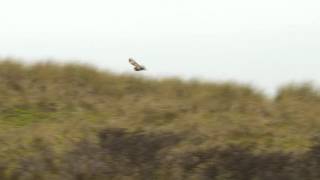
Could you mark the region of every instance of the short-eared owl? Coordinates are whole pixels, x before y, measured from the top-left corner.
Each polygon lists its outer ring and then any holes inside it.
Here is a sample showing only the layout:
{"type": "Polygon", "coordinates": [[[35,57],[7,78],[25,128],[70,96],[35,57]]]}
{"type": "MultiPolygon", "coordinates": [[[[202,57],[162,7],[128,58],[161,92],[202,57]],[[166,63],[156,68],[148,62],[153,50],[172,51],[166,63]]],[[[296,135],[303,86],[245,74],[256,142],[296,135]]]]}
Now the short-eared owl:
{"type": "Polygon", "coordinates": [[[133,65],[134,66],[134,70],[137,71],[147,70],[146,69],[143,65],[138,64],[134,59],[130,58],[129,59],[129,63],[133,65]]]}

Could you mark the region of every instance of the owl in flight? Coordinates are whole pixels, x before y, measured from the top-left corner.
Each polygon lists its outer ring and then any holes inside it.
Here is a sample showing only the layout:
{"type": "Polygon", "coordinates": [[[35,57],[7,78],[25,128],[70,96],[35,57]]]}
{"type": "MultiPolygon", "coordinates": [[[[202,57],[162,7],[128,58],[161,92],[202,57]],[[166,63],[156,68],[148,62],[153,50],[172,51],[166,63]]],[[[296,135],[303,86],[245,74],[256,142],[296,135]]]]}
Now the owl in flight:
{"type": "Polygon", "coordinates": [[[133,65],[134,66],[134,70],[137,71],[147,70],[146,69],[143,65],[138,64],[134,59],[130,58],[129,59],[129,63],[133,65]]]}

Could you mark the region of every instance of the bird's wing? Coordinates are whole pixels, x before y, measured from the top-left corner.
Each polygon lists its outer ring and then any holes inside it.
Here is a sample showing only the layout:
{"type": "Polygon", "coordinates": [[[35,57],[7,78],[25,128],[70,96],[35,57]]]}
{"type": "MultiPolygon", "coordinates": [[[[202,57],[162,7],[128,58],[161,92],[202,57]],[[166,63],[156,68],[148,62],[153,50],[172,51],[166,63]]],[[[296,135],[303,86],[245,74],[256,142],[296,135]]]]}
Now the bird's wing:
{"type": "Polygon", "coordinates": [[[141,67],[136,61],[131,58],[129,58],[129,63],[136,67],[141,67]]]}

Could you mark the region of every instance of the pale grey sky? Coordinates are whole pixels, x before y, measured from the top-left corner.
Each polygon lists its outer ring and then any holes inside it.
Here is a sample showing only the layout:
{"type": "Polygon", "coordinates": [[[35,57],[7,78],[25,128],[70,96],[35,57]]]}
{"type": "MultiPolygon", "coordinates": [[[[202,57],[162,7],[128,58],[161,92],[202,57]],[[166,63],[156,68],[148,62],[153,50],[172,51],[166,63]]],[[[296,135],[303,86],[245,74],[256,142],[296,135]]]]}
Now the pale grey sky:
{"type": "Polygon", "coordinates": [[[43,0],[0,0],[0,56],[12,56],[29,59],[54,58],[62,61],[77,60],[121,72],[131,71],[130,67],[127,62],[128,57],[134,57],[147,66],[149,70],[145,75],[176,75],[189,78],[194,77],[216,80],[234,80],[253,84],[267,92],[272,92],[283,83],[295,81],[313,81],[320,84],[320,1],[313,0],[189,0],[43,0]]]}

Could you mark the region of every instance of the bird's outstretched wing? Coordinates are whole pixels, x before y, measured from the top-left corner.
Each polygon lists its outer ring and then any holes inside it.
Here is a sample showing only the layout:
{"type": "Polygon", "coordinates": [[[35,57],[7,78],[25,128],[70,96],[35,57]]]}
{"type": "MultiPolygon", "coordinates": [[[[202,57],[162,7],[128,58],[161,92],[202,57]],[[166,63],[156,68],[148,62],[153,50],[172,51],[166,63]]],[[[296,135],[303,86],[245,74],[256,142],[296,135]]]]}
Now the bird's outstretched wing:
{"type": "Polygon", "coordinates": [[[137,63],[134,59],[130,58],[129,59],[129,63],[133,65],[134,66],[134,70],[136,71],[140,71],[145,70],[147,69],[143,66],[137,63]]]}
{"type": "Polygon", "coordinates": [[[129,59],[129,63],[136,67],[140,66],[134,59],[130,58],[129,59]]]}

